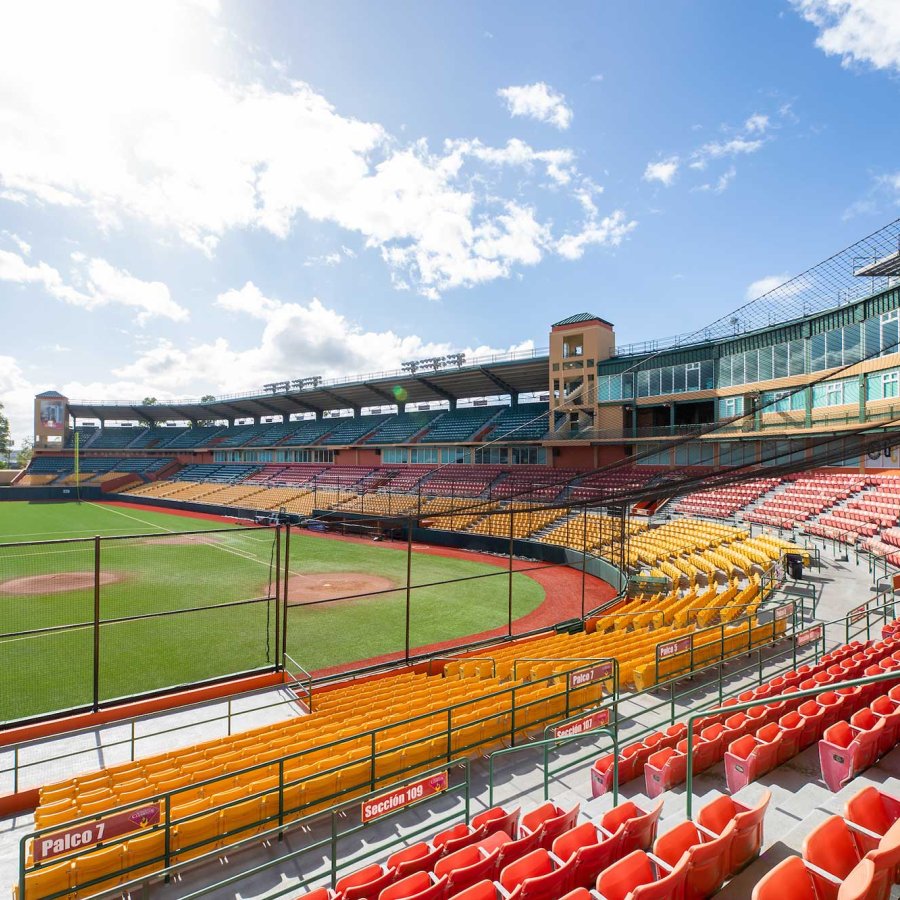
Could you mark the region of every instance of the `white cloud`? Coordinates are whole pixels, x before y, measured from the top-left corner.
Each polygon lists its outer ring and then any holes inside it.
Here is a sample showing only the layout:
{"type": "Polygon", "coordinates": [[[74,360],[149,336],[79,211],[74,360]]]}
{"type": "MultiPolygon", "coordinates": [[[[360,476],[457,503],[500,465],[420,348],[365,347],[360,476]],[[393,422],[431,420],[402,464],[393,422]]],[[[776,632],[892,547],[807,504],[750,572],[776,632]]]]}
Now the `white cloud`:
{"type": "Polygon", "coordinates": [[[315,298],[305,304],[266,297],[256,285],[248,281],[242,288],[230,290],[216,297],[216,305],[259,321],[263,330],[250,338],[251,346],[239,350],[223,338],[184,348],[164,339],[138,355],[133,362],[114,370],[115,384],[67,384],[63,392],[70,396],[143,396],[149,392],[161,399],[207,393],[222,394],[284,378],[317,375],[325,377],[399,368],[404,360],[441,355],[461,350],[471,357],[534,348],[531,341],[500,349],[491,347],[459,348],[445,342],[432,342],[415,335],[401,335],[389,330],[380,332],[367,331],[315,298]]]}
{"type": "Polygon", "coordinates": [[[694,160],[691,164],[691,168],[704,169],[710,160],[739,155],[755,153],[764,145],[765,141],[761,139],[749,140],[741,136],[727,141],[713,141],[703,145],[693,154],[694,160]]]}
{"type": "Polygon", "coordinates": [[[770,292],[789,281],[792,276],[786,273],[765,276],[751,283],[747,288],[745,292],[745,299],[749,301],[760,297],[770,292]]]}
{"type": "Polygon", "coordinates": [[[506,103],[511,116],[530,118],[553,125],[561,130],[568,129],[573,117],[572,109],[566,104],[565,97],[543,82],[527,85],[511,86],[499,89],[497,93],[506,103]]]}
{"type": "Polygon", "coordinates": [[[604,81],[604,75],[601,73],[596,73],[590,77],[590,81],[594,83],[598,83],[604,81]]]}
{"type": "Polygon", "coordinates": [[[557,242],[557,252],[565,259],[576,260],[581,258],[587,247],[594,245],[618,246],[637,225],[635,221],[627,221],[626,216],[620,210],[599,220],[595,217],[590,217],[580,232],[566,235],[557,242]]]}
{"type": "Polygon", "coordinates": [[[23,438],[33,436],[33,407],[35,394],[47,389],[48,385],[30,383],[15,357],[0,354],[0,401],[3,405],[3,414],[9,418],[12,437],[18,447],[23,438]]]}
{"type": "Polygon", "coordinates": [[[867,63],[877,69],[900,70],[900,17],[896,0],[790,0],[798,12],[819,30],[816,45],[827,54],[840,56],[844,66],[857,62],[867,63]]]}
{"type": "Polygon", "coordinates": [[[666,186],[671,185],[677,173],[679,166],[679,160],[677,156],[673,156],[663,160],[647,164],[646,168],[642,177],[646,181],[657,181],[666,186]]]}
{"type": "Polygon", "coordinates": [[[32,265],[16,253],[0,250],[0,281],[23,285],[30,284],[39,285],[50,295],[64,302],[90,310],[106,305],[115,304],[136,309],[138,324],[145,324],[149,318],[162,317],[184,322],[189,315],[187,310],[172,300],[168,287],[160,282],[145,282],[99,258],[87,259],[81,253],[73,253],[72,284],[66,282],[58,270],[42,261],[32,265]]]}
{"type": "Polygon", "coordinates": [[[11,243],[15,246],[23,256],[29,256],[31,252],[31,245],[16,234],[5,229],[2,233],[2,235],[8,238],[11,243]]]}
{"type": "MultiPolygon", "coordinates": [[[[517,138],[496,149],[476,140],[448,141],[438,153],[423,140],[404,142],[378,124],[343,115],[310,85],[286,78],[284,66],[263,68],[272,85],[239,77],[246,49],[231,50],[236,39],[196,7],[167,0],[146,4],[100,0],[77,8],[72,3],[0,5],[0,84],[11,85],[0,101],[0,196],[17,203],[65,207],[90,214],[105,230],[118,229],[139,221],[213,255],[222,236],[234,229],[263,231],[285,239],[299,218],[332,223],[361,236],[365,248],[382,256],[397,286],[408,286],[427,296],[511,275],[512,267],[535,259],[535,248],[553,253],[551,223],[541,210],[542,192],[550,190],[559,234],[571,228],[557,202],[561,192],[577,217],[582,207],[576,193],[584,181],[570,148],[536,150],[517,138]],[[513,166],[523,174],[513,189],[504,186],[505,172],[513,166]],[[529,210],[530,247],[523,251],[524,208],[529,210]],[[516,239],[496,238],[515,228],[516,239]]],[[[573,116],[563,97],[542,84],[505,88],[503,93],[515,115],[532,115],[565,129],[573,116]]]]}
{"type": "Polygon", "coordinates": [[[769,128],[769,116],[757,113],[749,117],[744,124],[744,128],[747,133],[763,133],[769,128]]]}
{"type": "Polygon", "coordinates": [[[712,183],[704,183],[697,188],[698,191],[709,192],[719,194],[725,191],[729,186],[736,176],[737,172],[736,168],[733,164],[712,183]]]}

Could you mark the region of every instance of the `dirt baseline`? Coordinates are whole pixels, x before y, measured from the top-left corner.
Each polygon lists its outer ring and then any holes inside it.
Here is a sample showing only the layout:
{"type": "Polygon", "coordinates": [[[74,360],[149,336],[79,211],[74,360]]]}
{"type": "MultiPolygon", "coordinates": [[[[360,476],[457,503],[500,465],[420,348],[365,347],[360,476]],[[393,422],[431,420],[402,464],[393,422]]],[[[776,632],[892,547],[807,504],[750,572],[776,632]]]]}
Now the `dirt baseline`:
{"type": "MultiPolygon", "coordinates": [[[[0,594],[36,595],[58,593],[92,588],[95,580],[94,571],[86,572],[69,572],[16,578],[0,582],[0,594]]],[[[123,576],[110,572],[101,572],[99,576],[100,585],[107,585],[121,581],[123,576]]]]}
{"type": "Polygon", "coordinates": [[[324,572],[324,573],[292,575],[288,581],[288,605],[301,605],[319,601],[389,590],[398,589],[399,585],[394,581],[386,577],[357,572],[324,572]]]}

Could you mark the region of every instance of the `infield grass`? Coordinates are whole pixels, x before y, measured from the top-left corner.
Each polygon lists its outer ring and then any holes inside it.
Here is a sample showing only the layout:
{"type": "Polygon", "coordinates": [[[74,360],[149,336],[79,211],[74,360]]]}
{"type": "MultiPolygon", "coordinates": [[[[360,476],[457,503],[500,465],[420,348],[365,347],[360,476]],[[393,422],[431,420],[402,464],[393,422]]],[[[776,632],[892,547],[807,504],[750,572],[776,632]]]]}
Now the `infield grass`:
{"type": "MultiPolygon", "coordinates": [[[[100,588],[101,621],[142,616],[128,621],[104,621],[99,630],[99,695],[105,700],[272,666],[276,642],[276,608],[270,597],[275,551],[273,529],[249,529],[141,508],[124,508],[87,503],[40,503],[0,502],[0,542],[66,541],[0,548],[0,722],[89,704],[93,698],[94,589],[46,590],[42,583],[11,581],[39,576],[94,572],[94,541],[83,539],[98,535],[114,537],[100,542],[100,569],[115,581],[100,588]],[[177,537],[180,532],[215,529],[215,534],[177,537]],[[122,536],[154,534],[160,538],[122,536]]],[[[349,572],[379,575],[399,586],[397,590],[356,599],[288,608],[287,654],[310,671],[404,651],[407,627],[406,546],[344,541],[291,530],[290,574],[349,572]]],[[[510,576],[502,569],[479,561],[412,553],[409,632],[413,649],[507,624],[510,576]]],[[[526,575],[512,574],[512,619],[527,615],[544,600],[543,588],[526,575]]]]}

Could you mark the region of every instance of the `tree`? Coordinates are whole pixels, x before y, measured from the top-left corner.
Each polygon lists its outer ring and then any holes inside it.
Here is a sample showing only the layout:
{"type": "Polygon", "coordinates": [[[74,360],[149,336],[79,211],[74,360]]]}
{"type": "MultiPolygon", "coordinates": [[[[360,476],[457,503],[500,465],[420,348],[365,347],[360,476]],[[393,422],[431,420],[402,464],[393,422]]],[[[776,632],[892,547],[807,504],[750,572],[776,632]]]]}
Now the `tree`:
{"type": "MultiPolygon", "coordinates": [[[[156,405],[158,401],[156,397],[148,396],[143,399],[142,405],[149,406],[156,405]]],[[[153,423],[148,420],[139,420],[139,425],[143,427],[151,427],[153,423]]]]}
{"type": "Polygon", "coordinates": [[[0,402],[0,468],[6,468],[12,449],[12,440],[10,434],[9,420],[3,412],[3,404],[0,402]]]}
{"type": "MultiPolygon", "coordinates": [[[[207,427],[212,426],[216,423],[214,419],[207,419],[203,420],[198,420],[197,424],[198,426],[207,427]]],[[[216,399],[214,395],[207,394],[200,398],[200,402],[203,403],[214,402],[216,399]]]]}
{"type": "Polygon", "coordinates": [[[32,440],[24,439],[21,447],[17,455],[17,468],[22,469],[26,468],[32,459],[33,453],[33,445],[32,440]]]}

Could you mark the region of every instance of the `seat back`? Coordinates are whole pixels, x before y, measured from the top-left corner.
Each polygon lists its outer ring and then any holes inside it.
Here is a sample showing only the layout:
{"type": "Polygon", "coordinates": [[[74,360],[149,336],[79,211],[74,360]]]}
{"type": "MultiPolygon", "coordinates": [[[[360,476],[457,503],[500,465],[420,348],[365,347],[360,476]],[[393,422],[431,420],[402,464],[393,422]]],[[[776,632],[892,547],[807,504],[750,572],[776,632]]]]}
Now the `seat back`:
{"type": "Polygon", "coordinates": [[[499,882],[506,891],[512,891],[527,879],[548,874],[554,870],[552,859],[545,849],[538,848],[505,866],[500,873],[499,882]]]}
{"type": "Polygon", "coordinates": [[[753,888],[752,900],[800,900],[818,900],[810,874],[800,857],[789,856],[765,874],[753,888]]]}
{"type": "MultiPolygon", "coordinates": [[[[635,850],[649,850],[655,840],[659,820],[664,802],[660,800],[650,811],[643,811],[630,801],[609,812],[601,820],[601,825],[615,835],[618,831],[618,827],[612,829],[606,825],[607,817],[621,807],[631,806],[631,815],[623,819],[619,817],[619,824],[623,826],[619,839],[620,843],[618,853],[624,856],[635,850]]],[[[613,817],[607,821],[614,822],[613,817]]]]}
{"type": "MultiPolygon", "coordinates": [[[[842,880],[848,875],[860,860],[859,852],[848,827],[842,817],[835,815],[829,817],[811,831],[803,840],[802,855],[804,860],[842,880]]],[[[823,898],[836,897],[837,893],[835,886],[812,870],[811,875],[817,891],[823,898]]]]}
{"type": "Polygon", "coordinates": [[[771,793],[766,789],[755,807],[746,807],[735,802],[735,828],[732,844],[732,851],[730,865],[730,872],[736,873],[758,856],[763,840],[765,813],[771,798],[771,793]]]}
{"type": "MultiPolygon", "coordinates": [[[[845,817],[851,822],[879,835],[885,835],[894,823],[900,819],[900,802],[870,785],[864,788],[847,800],[844,811],[845,817]]],[[[854,836],[862,854],[878,848],[878,841],[855,831],[854,836]]]]}
{"type": "Polygon", "coordinates": [[[602,894],[605,900],[624,900],[638,886],[651,883],[655,880],[655,874],[649,858],[646,853],[641,850],[635,850],[617,861],[599,875],[596,885],[598,892],[602,894]]]}

